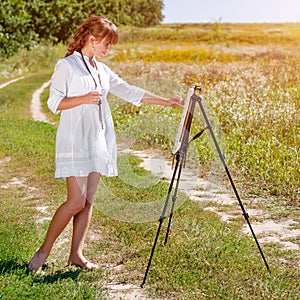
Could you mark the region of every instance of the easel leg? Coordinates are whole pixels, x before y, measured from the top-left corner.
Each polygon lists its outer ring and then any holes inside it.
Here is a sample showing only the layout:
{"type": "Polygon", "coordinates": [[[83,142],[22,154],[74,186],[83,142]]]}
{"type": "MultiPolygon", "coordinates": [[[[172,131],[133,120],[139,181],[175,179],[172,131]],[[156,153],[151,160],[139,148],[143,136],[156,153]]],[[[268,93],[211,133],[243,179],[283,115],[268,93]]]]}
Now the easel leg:
{"type": "MultiPolygon", "coordinates": [[[[141,285],[141,287],[143,287],[146,281],[147,276],[149,271],[156,246],[163,222],[166,217],[166,213],[169,202],[170,197],[173,189],[173,187],[177,172],[178,172],[178,174],[176,188],[178,188],[178,184],[179,178],[181,172],[182,164],[182,160],[179,154],[177,154],[176,157],[176,162],[173,173],[170,185],[169,186],[168,193],[165,202],[162,214],[159,220],[159,224],[154,242],[151,252],[150,256],[146,270],[143,281],[141,285]]],[[[172,209],[174,209],[174,204],[172,204],[172,209]]]]}
{"type": "Polygon", "coordinates": [[[179,187],[179,185],[183,163],[184,158],[182,158],[182,160],[180,164],[177,178],[176,187],[175,186],[174,194],[172,198],[172,205],[169,218],[166,234],[164,244],[165,245],[167,244],[170,228],[175,206],[175,203],[177,199],[177,194],[179,187]]]}
{"type": "Polygon", "coordinates": [[[206,123],[208,129],[210,133],[218,153],[220,159],[223,165],[230,182],[236,197],[243,213],[243,215],[249,227],[260,253],[263,260],[268,271],[270,272],[270,269],[267,262],[263,252],[258,241],[256,237],[253,229],[249,220],[249,215],[247,214],[239,195],[226,163],[223,155],[219,146],[211,125],[208,118],[203,105],[202,102],[202,98],[194,94],[192,97],[193,99],[194,97],[194,101],[197,101],[200,107],[201,111],[206,123]]]}

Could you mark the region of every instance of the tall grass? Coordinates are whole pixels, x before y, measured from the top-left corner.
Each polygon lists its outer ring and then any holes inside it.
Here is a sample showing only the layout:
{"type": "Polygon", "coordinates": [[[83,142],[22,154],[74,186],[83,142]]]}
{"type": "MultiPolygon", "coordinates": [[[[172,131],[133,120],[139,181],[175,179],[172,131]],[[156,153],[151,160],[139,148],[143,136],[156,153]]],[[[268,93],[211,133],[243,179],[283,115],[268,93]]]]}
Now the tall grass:
{"type": "MultiPolygon", "coordinates": [[[[289,56],[283,59],[274,59],[264,56],[260,59],[258,55],[257,61],[249,62],[248,60],[236,63],[221,64],[216,62],[203,65],[181,65],[171,64],[169,68],[162,64],[131,63],[131,68],[126,62],[124,69],[129,73],[132,69],[139,78],[139,82],[143,82],[143,75],[157,82],[158,88],[162,86],[161,81],[156,80],[158,73],[154,70],[160,70],[160,76],[167,78],[174,78],[174,81],[186,83],[182,86],[177,85],[174,91],[179,92],[184,98],[189,85],[199,85],[203,88],[202,97],[211,119],[222,137],[223,143],[223,150],[230,166],[240,180],[245,189],[254,194],[270,194],[286,198],[289,203],[295,206],[299,205],[299,180],[300,176],[299,163],[299,106],[299,69],[296,64],[297,58],[289,56]],[[140,66],[134,69],[133,65],[140,66]]],[[[141,127],[140,123],[144,124],[142,134],[136,133],[143,141],[169,150],[174,139],[174,131],[166,128],[176,128],[179,121],[178,114],[175,110],[156,108],[143,107],[133,112],[128,111],[128,115],[133,117],[124,117],[124,110],[120,115],[116,109],[115,117],[118,124],[125,120],[124,124],[129,132],[139,131],[141,127]],[[151,115],[155,114],[155,123],[151,115]]],[[[197,140],[196,143],[202,158],[201,168],[209,166],[213,153],[206,141],[197,140]]],[[[200,121],[195,123],[193,132],[200,131],[204,124],[200,121]]],[[[162,88],[160,92],[166,94],[162,88]]],[[[196,119],[201,119],[199,115],[196,119]]]]}
{"type": "Polygon", "coordinates": [[[272,24],[238,24],[223,23],[220,21],[203,24],[165,24],[156,27],[143,29],[137,28],[122,28],[121,35],[121,41],[125,43],[143,43],[158,42],[164,44],[175,42],[180,44],[191,43],[195,45],[200,44],[223,44],[228,46],[239,45],[276,45],[280,44],[283,46],[299,46],[300,38],[299,31],[300,23],[272,24]]]}
{"type": "Polygon", "coordinates": [[[64,56],[66,46],[61,44],[54,47],[48,44],[37,44],[29,53],[26,49],[21,50],[13,56],[5,60],[0,62],[0,83],[6,81],[11,78],[15,78],[22,75],[23,76],[27,74],[32,74],[32,72],[36,72],[47,71],[51,73],[58,58],[64,56]]]}
{"type": "Polygon", "coordinates": [[[300,82],[298,66],[288,61],[273,61],[266,63],[262,62],[244,66],[236,66],[227,72],[227,77],[225,81],[215,83],[209,90],[205,91],[206,98],[217,113],[226,142],[229,161],[235,166],[235,170],[242,170],[238,173],[255,183],[255,189],[261,189],[276,195],[290,197],[294,199],[299,199],[299,180],[300,176],[299,163],[299,94],[298,87],[300,82]]]}

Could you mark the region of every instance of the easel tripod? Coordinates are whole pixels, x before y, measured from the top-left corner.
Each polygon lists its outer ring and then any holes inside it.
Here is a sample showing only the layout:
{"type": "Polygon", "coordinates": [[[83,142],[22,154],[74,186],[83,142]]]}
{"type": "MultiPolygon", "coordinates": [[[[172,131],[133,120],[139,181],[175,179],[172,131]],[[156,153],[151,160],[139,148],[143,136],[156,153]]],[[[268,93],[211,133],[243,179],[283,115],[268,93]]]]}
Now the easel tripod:
{"type": "Polygon", "coordinates": [[[189,101],[182,129],[181,139],[181,143],[178,151],[174,154],[176,161],[164,206],[159,220],[159,224],[150,256],[141,287],[144,286],[149,271],[156,246],[163,222],[165,219],[167,210],[173,189],[172,203],[169,218],[164,244],[168,243],[167,242],[175,205],[181,173],[185,160],[189,143],[201,136],[204,131],[208,129],[219,156],[232,187],[235,195],[241,208],[244,217],[247,223],[267,269],[270,273],[270,269],[267,262],[253,229],[249,220],[249,216],[244,207],[234,183],[214,133],[202,103],[202,98],[194,93],[197,91],[202,90],[195,85],[193,93],[189,101]],[[206,125],[206,127],[189,141],[189,137],[196,103],[198,103],[206,125]],[[174,190],[173,188],[176,179],[176,184],[174,190]]]}

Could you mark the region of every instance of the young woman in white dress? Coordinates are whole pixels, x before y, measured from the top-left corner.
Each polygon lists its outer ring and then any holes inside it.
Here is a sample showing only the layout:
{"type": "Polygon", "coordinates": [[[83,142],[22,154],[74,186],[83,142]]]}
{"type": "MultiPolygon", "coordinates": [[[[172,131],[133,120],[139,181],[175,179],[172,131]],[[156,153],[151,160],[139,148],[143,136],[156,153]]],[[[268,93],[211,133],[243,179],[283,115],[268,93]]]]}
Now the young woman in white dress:
{"type": "Polygon", "coordinates": [[[91,270],[99,267],[85,258],[83,254],[84,242],[91,218],[93,197],[97,188],[100,176],[117,176],[116,157],[116,141],[112,117],[106,96],[111,93],[126,101],[138,106],[144,103],[168,106],[183,105],[181,96],[175,95],[168,99],[155,95],[138,87],[130,85],[123,80],[106,65],[95,60],[95,57],[101,58],[109,51],[111,46],[118,42],[118,31],[116,26],[107,18],[99,16],[92,16],[85,20],[83,24],[79,27],[70,44],[65,57],[58,61],[52,76],[48,104],[49,109],[55,113],[61,113],[56,139],[56,163],[55,178],[66,178],[67,190],[67,199],[57,210],[53,217],[47,232],[44,242],[36,252],[28,264],[28,268],[33,271],[37,271],[45,262],[55,241],[73,217],[73,232],[68,264],[91,270]]]}

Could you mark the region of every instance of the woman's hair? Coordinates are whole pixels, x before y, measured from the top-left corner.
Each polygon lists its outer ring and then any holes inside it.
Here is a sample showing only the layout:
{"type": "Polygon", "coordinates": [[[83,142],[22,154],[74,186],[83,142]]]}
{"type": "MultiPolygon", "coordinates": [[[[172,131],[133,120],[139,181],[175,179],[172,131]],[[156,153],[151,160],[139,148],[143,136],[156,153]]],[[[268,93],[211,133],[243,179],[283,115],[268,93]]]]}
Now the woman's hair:
{"type": "Polygon", "coordinates": [[[117,43],[119,38],[118,34],[118,30],[116,26],[113,22],[106,18],[101,16],[91,16],[84,21],[78,29],[70,43],[69,43],[67,52],[65,56],[71,55],[75,51],[81,50],[88,40],[89,36],[92,35],[99,41],[106,39],[109,43],[113,44],[117,43]]]}

